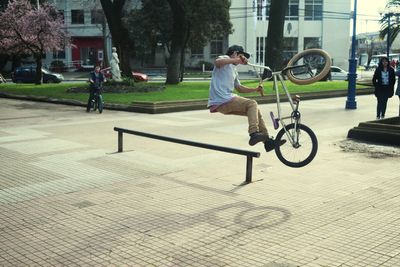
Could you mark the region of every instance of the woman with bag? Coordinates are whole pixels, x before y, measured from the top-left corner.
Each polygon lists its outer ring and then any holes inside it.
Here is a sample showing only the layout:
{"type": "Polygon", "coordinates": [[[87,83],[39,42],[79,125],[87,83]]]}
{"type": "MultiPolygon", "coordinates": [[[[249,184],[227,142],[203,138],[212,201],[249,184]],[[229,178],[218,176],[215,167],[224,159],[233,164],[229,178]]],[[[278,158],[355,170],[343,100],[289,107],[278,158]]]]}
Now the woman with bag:
{"type": "Polygon", "coordinates": [[[377,119],[383,119],[385,116],[388,98],[392,97],[394,93],[395,76],[395,72],[393,68],[389,65],[389,61],[387,57],[382,57],[377,68],[374,73],[372,81],[375,88],[374,93],[377,99],[377,119]]]}

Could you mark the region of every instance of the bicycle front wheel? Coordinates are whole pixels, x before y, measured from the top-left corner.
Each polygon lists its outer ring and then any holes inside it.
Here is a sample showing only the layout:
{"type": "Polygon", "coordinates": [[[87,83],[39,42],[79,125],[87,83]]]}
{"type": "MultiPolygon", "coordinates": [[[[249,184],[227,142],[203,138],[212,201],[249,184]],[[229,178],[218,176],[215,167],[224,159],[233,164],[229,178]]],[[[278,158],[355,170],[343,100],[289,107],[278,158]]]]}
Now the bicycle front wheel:
{"type": "Polygon", "coordinates": [[[301,85],[311,84],[324,78],[329,74],[331,65],[331,58],[327,52],[321,49],[309,49],[301,52],[295,55],[288,63],[287,67],[295,67],[289,69],[286,74],[289,80],[296,84],[301,85]]]}
{"type": "Polygon", "coordinates": [[[281,140],[286,139],[286,143],[280,146],[276,146],[275,152],[279,160],[287,166],[296,168],[305,166],[311,162],[314,158],[317,152],[318,146],[318,142],[316,136],[312,130],[308,127],[302,124],[297,124],[297,126],[293,123],[286,126],[285,129],[281,129],[278,133],[276,137],[276,142],[278,145],[281,140]]]}

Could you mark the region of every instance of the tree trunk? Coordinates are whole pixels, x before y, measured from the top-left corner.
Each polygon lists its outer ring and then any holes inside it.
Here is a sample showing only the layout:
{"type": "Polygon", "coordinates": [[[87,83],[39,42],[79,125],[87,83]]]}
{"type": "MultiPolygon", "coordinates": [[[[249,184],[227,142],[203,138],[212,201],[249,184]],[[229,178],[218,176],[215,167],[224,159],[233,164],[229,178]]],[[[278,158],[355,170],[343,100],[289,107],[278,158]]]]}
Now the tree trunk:
{"type": "Polygon", "coordinates": [[[105,17],[102,22],[102,26],[103,44],[103,50],[104,48],[103,55],[103,68],[109,66],[109,58],[107,36],[107,25],[105,17]]]}
{"type": "Polygon", "coordinates": [[[42,84],[42,54],[37,54],[33,57],[35,57],[36,65],[36,69],[35,84],[38,85],[42,84]]]}
{"type": "Polygon", "coordinates": [[[184,81],[183,80],[185,67],[185,51],[189,40],[190,34],[190,22],[188,22],[186,38],[184,44],[183,48],[181,52],[181,56],[180,77],[180,82],[184,81]]]}
{"type": "Polygon", "coordinates": [[[167,75],[166,84],[175,84],[179,83],[179,79],[181,67],[181,60],[182,52],[185,48],[185,42],[187,38],[188,30],[188,21],[186,12],[186,8],[183,0],[168,0],[173,14],[173,32],[171,38],[171,51],[170,56],[168,62],[167,71],[167,75]]]}
{"type": "Polygon", "coordinates": [[[284,30],[285,16],[288,5],[289,0],[271,0],[271,3],[269,15],[269,20],[267,38],[266,44],[265,63],[273,70],[280,70],[283,66],[283,36],[284,30]]]}
{"type": "Polygon", "coordinates": [[[124,0],[113,0],[115,1],[107,0],[100,0],[101,4],[109,26],[113,41],[114,46],[117,48],[117,52],[119,56],[120,62],[120,67],[122,71],[125,75],[129,75],[131,71],[130,64],[130,59],[131,51],[134,46],[129,38],[129,33],[125,26],[122,22],[124,5],[126,1],[124,0]]]}
{"type": "Polygon", "coordinates": [[[0,54],[0,70],[2,70],[5,66],[10,58],[10,56],[5,54],[0,54]]]}

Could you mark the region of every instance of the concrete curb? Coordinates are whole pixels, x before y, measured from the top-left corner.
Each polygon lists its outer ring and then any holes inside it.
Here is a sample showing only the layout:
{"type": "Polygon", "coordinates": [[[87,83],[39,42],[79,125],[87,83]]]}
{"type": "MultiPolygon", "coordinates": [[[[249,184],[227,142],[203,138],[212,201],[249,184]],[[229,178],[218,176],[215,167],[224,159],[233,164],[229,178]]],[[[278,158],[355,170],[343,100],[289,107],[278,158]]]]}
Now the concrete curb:
{"type": "MultiPolygon", "coordinates": [[[[152,102],[133,102],[129,105],[105,103],[105,109],[152,114],[157,114],[175,112],[206,109],[207,99],[201,100],[172,101],[152,102]]],[[[86,103],[77,100],[59,99],[41,96],[17,95],[0,92],[0,97],[5,98],[26,100],[33,101],[79,106],[86,106],[86,103]]],[[[301,99],[306,100],[347,96],[347,90],[334,90],[332,91],[304,93],[300,93],[301,99]]],[[[276,95],[269,95],[265,97],[258,96],[256,97],[248,97],[255,100],[260,104],[276,103],[276,95]]],[[[356,89],[356,95],[362,95],[371,94],[374,92],[374,88],[356,89]]],[[[280,97],[281,101],[287,101],[286,95],[281,95],[280,97]]]]}

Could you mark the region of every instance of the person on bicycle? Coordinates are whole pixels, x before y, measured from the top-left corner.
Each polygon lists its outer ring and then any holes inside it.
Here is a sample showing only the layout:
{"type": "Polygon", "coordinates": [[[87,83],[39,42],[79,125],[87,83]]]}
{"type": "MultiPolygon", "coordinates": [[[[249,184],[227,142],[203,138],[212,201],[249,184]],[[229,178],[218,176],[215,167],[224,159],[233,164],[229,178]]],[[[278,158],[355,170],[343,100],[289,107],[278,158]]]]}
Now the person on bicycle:
{"type": "Polygon", "coordinates": [[[90,73],[89,81],[90,83],[90,94],[87,105],[86,111],[89,112],[90,110],[92,99],[93,101],[95,97],[95,93],[101,94],[102,85],[106,80],[103,74],[103,73],[100,72],[100,66],[96,66],[93,72],[90,73]]]}
{"type": "MultiPolygon", "coordinates": [[[[253,146],[260,142],[264,142],[264,145],[267,152],[273,150],[275,147],[275,141],[269,135],[262,116],[256,101],[234,94],[232,90],[236,89],[240,93],[247,93],[258,92],[263,96],[263,87],[259,86],[255,88],[246,87],[240,83],[236,69],[236,66],[240,64],[246,65],[250,56],[249,54],[245,52],[242,46],[234,45],[229,47],[225,55],[220,56],[215,60],[212,75],[209,92],[209,97],[207,106],[212,113],[219,112],[225,115],[236,115],[247,116],[248,120],[248,132],[250,136],[249,145],[253,146]]],[[[279,145],[283,144],[286,140],[282,140],[279,145]]]]}

